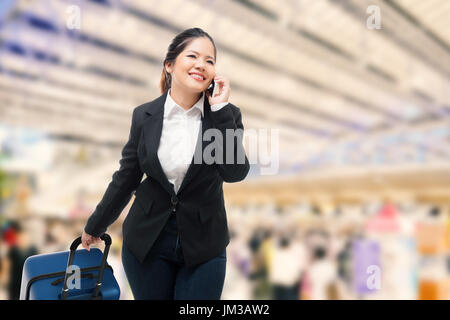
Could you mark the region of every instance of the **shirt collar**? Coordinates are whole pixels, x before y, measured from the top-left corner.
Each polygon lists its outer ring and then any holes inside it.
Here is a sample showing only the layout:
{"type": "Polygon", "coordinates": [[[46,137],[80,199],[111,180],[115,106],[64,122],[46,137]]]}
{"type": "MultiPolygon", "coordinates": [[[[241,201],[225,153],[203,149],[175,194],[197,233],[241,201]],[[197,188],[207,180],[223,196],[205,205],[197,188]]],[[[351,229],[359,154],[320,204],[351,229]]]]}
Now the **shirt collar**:
{"type": "Polygon", "coordinates": [[[180,106],[172,99],[170,95],[171,89],[169,89],[167,95],[167,96],[164,107],[164,116],[166,117],[176,109],[177,109],[186,113],[191,111],[192,109],[196,108],[200,110],[202,117],[204,116],[204,112],[203,108],[205,95],[205,92],[203,92],[201,97],[189,110],[185,110],[180,106]]]}

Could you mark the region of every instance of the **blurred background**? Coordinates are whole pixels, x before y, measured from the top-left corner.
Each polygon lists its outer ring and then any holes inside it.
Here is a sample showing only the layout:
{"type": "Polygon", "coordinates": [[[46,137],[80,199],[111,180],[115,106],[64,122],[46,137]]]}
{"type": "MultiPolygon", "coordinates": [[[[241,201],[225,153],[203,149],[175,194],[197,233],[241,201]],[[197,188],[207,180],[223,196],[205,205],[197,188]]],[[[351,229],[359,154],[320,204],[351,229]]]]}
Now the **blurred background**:
{"type": "MultiPolygon", "coordinates": [[[[245,130],[268,134],[259,134],[258,157],[251,159],[251,171],[244,182],[224,185],[231,244],[227,247],[227,272],[222,299],[450,299],[450,0],[169,0],[161,1],[139,0],[1,0],[0,11],[0,299],[18,299],[23,262],[29,255],[67,250],[72,240],[79,236],[119,165],[121,150],[128,137],[132,109],[161,95],[158,86],[164,57],[171,39],[186,28],[201,27],[213,37],[218,48],[216,71],[231,80],[231,102],[241,108],[245,130]],[[275,167],[269,175],[263,168],[275,167]]],[[[132,202],[108,230],[114,242],[108,260],[122,289],[121,299],[133,299],[121,265],[121,226],[132,202]]],[[[248,152],[250,138],[246,133],[243,141],[248,152]]]]}

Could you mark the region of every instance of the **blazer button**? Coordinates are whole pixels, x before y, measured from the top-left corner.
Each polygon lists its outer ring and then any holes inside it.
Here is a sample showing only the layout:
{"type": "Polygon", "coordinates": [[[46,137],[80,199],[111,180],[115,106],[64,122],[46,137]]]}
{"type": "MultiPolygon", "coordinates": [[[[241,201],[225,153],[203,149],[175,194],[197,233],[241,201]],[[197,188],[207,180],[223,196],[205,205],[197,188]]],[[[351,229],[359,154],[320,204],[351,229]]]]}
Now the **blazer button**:
{"type": "Polygon", "coordinates": [[[172,195],[171,202],[174,206],[175,205],[178,203],[178,198],[174,195],[173,197],[172,195]]]}

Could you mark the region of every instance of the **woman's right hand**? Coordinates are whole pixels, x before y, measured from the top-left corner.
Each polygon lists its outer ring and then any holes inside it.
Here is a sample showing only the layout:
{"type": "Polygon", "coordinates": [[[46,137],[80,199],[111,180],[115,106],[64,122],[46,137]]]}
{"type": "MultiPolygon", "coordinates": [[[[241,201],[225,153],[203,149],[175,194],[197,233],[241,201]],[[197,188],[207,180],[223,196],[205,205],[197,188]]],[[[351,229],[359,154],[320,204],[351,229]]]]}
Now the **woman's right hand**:
{"type": "Polygon", "coordinates": [[[97,243],[101,241],[100,237],[95,237],[86,233],[87,232],[83,231],[81,239],[82,245],[82,247],[90,251],[90,245],[97,243]]]}

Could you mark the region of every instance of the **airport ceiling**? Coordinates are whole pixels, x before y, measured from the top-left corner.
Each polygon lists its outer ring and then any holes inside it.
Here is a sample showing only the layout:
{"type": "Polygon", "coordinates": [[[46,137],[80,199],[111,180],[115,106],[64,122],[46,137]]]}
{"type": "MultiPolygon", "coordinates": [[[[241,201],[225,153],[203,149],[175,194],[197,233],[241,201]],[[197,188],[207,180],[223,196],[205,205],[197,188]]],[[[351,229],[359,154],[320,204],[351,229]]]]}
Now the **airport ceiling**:
{"type": "Polygon", "coordinates": [[[194,26],[203,27],[214,39],[218,50],[217,71],[230,79],[232,89],[230,101],[242,109],[245,129],[279,129],[280,164],[285,168],[300,170],[306,166],[375,163],[381,164],[447,162],[450,158],[450,0],[303,0],[293,1],[251,0],[207,1],[201,0],[41,1],[22,0],[18,1],[2,0],[0,7],[0,114],[2,123],[29,126],[45,130],[55,137],[122,146],[127,139],[133,107],[160,96],[158,85],[164,56],[171,39],[180,31],[194,26]],[[369,29],[366,24],[369,5],[379,6],[381,15],[381,29],[369,29]],[[67,24],[74,4],[80,7],[81,29],[68,29],[67,24]]]}

